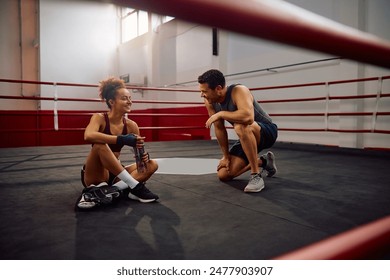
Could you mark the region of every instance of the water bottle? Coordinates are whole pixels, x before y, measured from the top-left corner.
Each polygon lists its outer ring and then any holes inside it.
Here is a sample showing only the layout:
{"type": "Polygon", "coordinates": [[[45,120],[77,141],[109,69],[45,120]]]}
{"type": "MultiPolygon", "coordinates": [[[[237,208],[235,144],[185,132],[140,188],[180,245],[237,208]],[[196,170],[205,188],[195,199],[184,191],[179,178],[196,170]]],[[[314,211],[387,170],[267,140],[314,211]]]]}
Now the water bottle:
{"type": "Polygon", "coordinates": [[[138,173],[144,173],[146,170],[146,166],[145,162],[142,161],[142,158],[144,154],[144,148],[143,146],[141,147],[134,147],[134,151],[136,163],[138,173]]]}

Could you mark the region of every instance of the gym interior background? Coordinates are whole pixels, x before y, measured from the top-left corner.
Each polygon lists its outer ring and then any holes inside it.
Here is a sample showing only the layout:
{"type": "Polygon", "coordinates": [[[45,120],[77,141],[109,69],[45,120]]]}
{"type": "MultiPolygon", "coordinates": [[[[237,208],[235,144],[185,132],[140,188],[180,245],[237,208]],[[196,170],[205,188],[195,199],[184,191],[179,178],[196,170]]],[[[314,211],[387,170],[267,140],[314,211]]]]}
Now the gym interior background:
{"type": "MultiPolygon", "coordinates": [[[[384,96],[390,90],[389,69],[374,66],[326,54],[290,46],[167,17],[124,8],[98,1],[1,1],[1,53],[0,78],[6,79],[47,82],[51,85],[0,82],[0,95],[23,97],[51,98],[51,100],[3,99],[0,105],[1,147],[21,146],[83,144],[81,128],[85,127],[91,112],[105,110],[105,105],[98,102],[53,102],[54,98],[74,98],[97,99],[97,87],[53,86],[54,83],[62,83],[95,85],[107,76],[119,76],[127,80],[129,85],[148,87],[162,87],[191,89],[195,92],[147,90],[133,90],[133,112],[160,114],[206,113],[197,91],[196,77],[207,69],[216,68],[226,74],[228,83],[242,83],[251,88],[264,88],[253,92],[281,129],[278,141],[316,144],[356,148],[390,148],[389,115],[379,113],[388,111],[390,104],[389,98],[375,98],[379,94],[384,96]],[[279,99],[321,98],[317,101],[299,102],[271,102],[279,99]],[[359,82],[339,83],[335,81],[373,78],[377,79],[359,82]],[[55,106],[59,113],[59,127],[55,127],[53,113],[55,106]],[[135,33],[127,30],[132,20],[138,23],[135,33]],[[377,130],[383,133],[353,133],[362,130],[377,130]],[[294,87],[295,84],[319,84],[320,85],[294,87]],[[372,94],[374,98],[353,98],[372,94]],[[327,97],[347,96],[346,98],[332,99],[327,97]],[[180,104],[163,103],[174,100],[180,104]],[[273,88],[286,85],[290,87],[273,88]]],[[[387,14],[389,3],[385,0],[364,1],[360,0],[328,1],[315,0],[311,1],[293,0],[288,2],[340,23],[389,41],[390,20],[387,14]]],[[[162,131],[144,131],[150,141],[167,140],[206,139],[214,136],[203,129],[188,130],[166,129],[162,131]]],[[[190,125],[203,127],[204,118],[167,116],[160,118],[151,116],[140,118],[133,114],[142,127],[162,127],[190,125]]],[[[235,135],[232,130],[230,136],[233,140],[235,135]]],[[[270,26],[257,26],[266,29],[270,26]]]]}
{"type": "MultiPolygon", "coordinates": [[[[10,0],[0,2],[0,155],[0,196],[10,198],[2,202],[1,259],[126,259],[130,258],[157,259],[269,259],[389,215],[389,192],[390,106],[390,70],[386,68],[324,53],[273,42],[221,29],[114,5],[106,1],[10,0]],[[148,185],[161,196],[161,204],[143,205],[124,202],[109,210],[90,213],[75,212],[73,206],[82,189],[79,179],[79,173],[89,146],[83,139],[83,130],[93,112],[106,111],[106,105],[98,100],[98,82],[109,76],[121,77],[126,80],[134,100],[131,116],[139,125],[155,156],[160,158],[179,157],[218,159],[220,154],[212,131],[204,128],[207,115],[198,91],[197,76],[211,68],[220,69],[226,76],[228,83],[242,83],[249,87],[280,128],[276,152],[281,173],[278,177],[266,182],[267,188],[257,196],[246,196],[240,188],[247,178],[240,178],[229,186],[217,180],[214,173],[195,178],[185,175],[156,174],[148,185]],[[99,221],[109,217],[109,221],[103,230],[96,227],[99,221]],[[117,239],[104,240],[114,230],[117,239]],[[242,235],[252,237],[242,242],[242,235]],[[92,231],[96,239],[87,238],[92,231]]],[[[291,0],[287,2],[342,24],[389,41],[390,35],[389,0],[291,0]]],[[[234,131],[229,129],[229,139],[237,139],[234,131]]],[[[235,14],[227,14],[231,19],[235,21],[235,14]]],[[[257,26],[266,29],[273,26],[257,26]]]]}

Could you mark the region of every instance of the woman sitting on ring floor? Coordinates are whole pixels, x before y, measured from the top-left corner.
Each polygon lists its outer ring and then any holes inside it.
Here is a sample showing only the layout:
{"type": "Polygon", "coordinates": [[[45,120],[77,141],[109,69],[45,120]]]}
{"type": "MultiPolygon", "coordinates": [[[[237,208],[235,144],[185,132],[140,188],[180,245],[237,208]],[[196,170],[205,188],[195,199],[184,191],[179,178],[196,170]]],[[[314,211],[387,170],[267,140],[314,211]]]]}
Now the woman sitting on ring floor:
{"type": "Polygon", "coordinates": [[[135,163],[124,167],[119,160],[120,152],[124,145],[134,147],[143,147],[145,137],[141,137],[138,125],[133,121],[125,117],[125,113],[130,113],[132,103],[130,94],[123,81],[115,78],[110,78],[100,82],[100,98],[105,101],[110,111],[103,113],[96,113],[92,116],[88,125],[85,130],[84,139],[93,144],[86,160],[82,173],[82,182],[85,188],[77,205],[79,208],[88,209],[100,204],[106,204],[111,203],[113,198],[117,197],[122,193],[127,193],[130,199],[138,200],[145,203],[156,201],[159,197],[146,188],[144,183],[153,175],[158,168],[158,164],[155,160],[151,160],[148,153],[144,153],[142,160],[146,165],[146,170],[142,173],[138,172],[135,163]]]}

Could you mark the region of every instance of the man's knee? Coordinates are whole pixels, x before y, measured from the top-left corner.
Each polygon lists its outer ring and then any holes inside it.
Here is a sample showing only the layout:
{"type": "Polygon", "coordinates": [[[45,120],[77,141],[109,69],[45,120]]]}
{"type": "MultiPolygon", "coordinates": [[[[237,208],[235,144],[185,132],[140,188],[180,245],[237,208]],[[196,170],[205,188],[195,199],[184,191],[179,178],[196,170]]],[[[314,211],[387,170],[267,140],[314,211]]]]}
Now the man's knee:
{"type": "Polygon", "coordinates": [[[245,129],[246,125],[241,124],[237,123],[235,125],[234,123],[234,128],[235,132],[239,135],[243,133],[245,129]]]}
{"type": "Polygon", "coordinates": [[[217,175],[219,179],[219,180],[224,181],[229,181],[233,179],[233,177],[227,172],[226,168],[221,168],[217,173],[217,175]]]}
{"type": "Polygon", "coordinates": [[[245,124],[234,124],[234,129],[238,137],[240,138],[250,132],[250,126],[245,124]]]}

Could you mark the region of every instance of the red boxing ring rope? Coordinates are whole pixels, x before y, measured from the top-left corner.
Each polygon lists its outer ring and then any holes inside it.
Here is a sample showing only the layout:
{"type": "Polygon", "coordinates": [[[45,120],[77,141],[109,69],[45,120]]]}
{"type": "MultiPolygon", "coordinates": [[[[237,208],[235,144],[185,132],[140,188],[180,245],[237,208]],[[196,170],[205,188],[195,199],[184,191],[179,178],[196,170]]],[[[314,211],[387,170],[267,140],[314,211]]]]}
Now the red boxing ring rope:
{"type": "Polygon", "coordinates": [[[390,68],[390,42],[330,20],[288,3],[275,0],[248,0],[244,1],[230,0],[150,0],[110,0],[116,4],[170,16],[209,26],[216,27],[269,40],[277,42],[331,54],[350,59],[383,67],[390,68]],[[234,15],[234,20],[227,16],[234,15]]]}
{"type": "Polygon", "coordinates": [[[276,260],[341,260],[364,259],[377,259],[383,257],[384,254],[389,252],[390,246],[390,215],[381,219],[345,232],[326,239],[289,253],[277,257],[276,260]]]}
{"type": "MultiPolygon", "coordinates": [[[[335,129],[327,127],[323,128],[286,128],[280,127],[279,131],[312,132],[328,132],[351,133],[371,133],[390,134],[390,130],[376,129],[375,124],[376,117],[381,116],[389,116],[390,112],[335,112],[313,113],[271,113],[270,117],[289,117],[293,116],[298,117],[325,117],[327,124],[327,118],[334,116],[371,116],[375,118],[373,123],[374,127],[370,129],[335,129]]],[[[374,81],[381,81],[390,79],[390,75],[381,77],[373,77],[361,79],[338,80],[336,81],[310,83],[250,88],[251,91],[258,91],[304,87],[323,86],[352,83],[374,81]]],[[[264,103],[276,103],[322,101],[349,99],[385,98],[390,97],[390,93],[381,93],[377,94],[369,94],[356,96],[329,96],[288,99],[262,100],[257,102],[264,103]]],[[[58,102],[62,101],[69,102],[75,101],[82,102],[103,102],[97,98],[64,98],[56,96],[52,97],[22,96],[0,95],[0,99],[39,100],[51,101],[58,102]]],[[[5,79],[0,79],[0,82],[9,83],[22,83],[58,86],[93,87],[99,87],[96,85],[86,84],[58,83],[50,82],[28,81],[5,79]]],[[[133,103],[148,104],[169,104],[192,105],[203,105],[203,102],[164,101],[156,100],[134,100],[133,103]]],[[[130,89],[138,89],[154,91],[187,92],[197,93],[198,90],[170,88],[127,86],[130,89]]],[[[142,114],[132,113],[133,116],[155,116],[200,117],[206,115],[198,114],[160,114],[144,113],[142,114]]],[[[204,126],[198,126],[154,127],[146,126],[139,129],[151,130],[172,129],[204,129],[204,126]]],[[[3,128],[2,132],[21,132],[27,130],[10,129],[4,130],[3,128]]],[[[54,111],[54,117],[68,115],[67,113],[54,111]]],[[[82,130],[85,128],[62,128],[62,130],[82,130]]],[[[54,130],[59,130],[57,121],[57,125],[54,130]]],[[[43,129],[43,131],[48,131],[48,129],[43,129]]],[[[227,127],[229,130],[233,127],[227,127]]],[[[73,115],[81,115],[77,113],[73,115]]]]}

